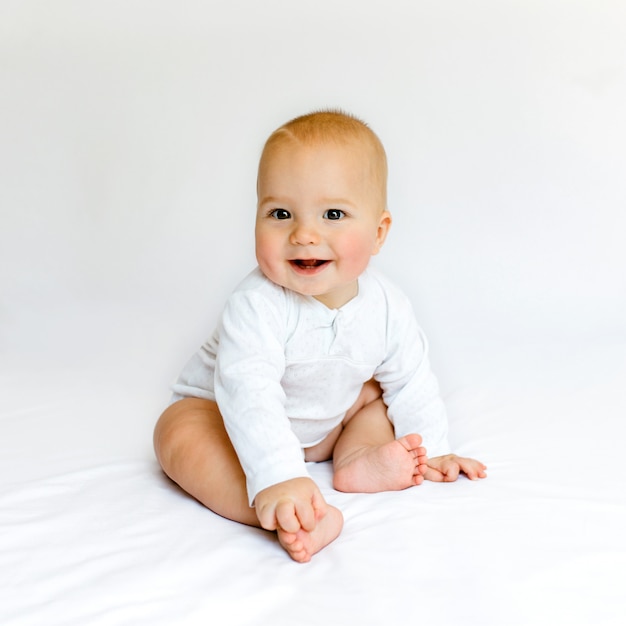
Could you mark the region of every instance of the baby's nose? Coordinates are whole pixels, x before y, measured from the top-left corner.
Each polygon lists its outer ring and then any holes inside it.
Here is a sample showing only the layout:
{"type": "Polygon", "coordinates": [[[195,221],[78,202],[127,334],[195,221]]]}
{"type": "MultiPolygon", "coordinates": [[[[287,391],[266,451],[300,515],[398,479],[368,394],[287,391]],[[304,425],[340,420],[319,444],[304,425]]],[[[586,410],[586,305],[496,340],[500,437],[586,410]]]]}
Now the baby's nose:
{"type": "Polygon", "coordinates": [[[296,223],[291,235],[291,242],[295,245],[315,245],[319,243],[320,238],[318,230],[315,227],[310,221],[305,222],[301,221],[296,223]]]}

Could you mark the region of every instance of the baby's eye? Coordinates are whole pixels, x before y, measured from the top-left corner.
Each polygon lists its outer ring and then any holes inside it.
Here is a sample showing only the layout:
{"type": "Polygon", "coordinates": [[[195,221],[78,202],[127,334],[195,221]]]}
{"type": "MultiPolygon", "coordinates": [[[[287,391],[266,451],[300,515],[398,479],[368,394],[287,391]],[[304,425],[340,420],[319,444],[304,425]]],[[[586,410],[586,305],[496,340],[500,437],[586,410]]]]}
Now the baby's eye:
{"type": "Polygon", "coordinates": [[[278,220],[285,220],[290,218],[291,216],[290,212],[284,209],[275,209],[269,213],[270,216],[278,220]]]}
{"type": "Polygon", "coordinates": [[[330,209],[325,212],[324,217],[325,218],[331,220],[339,220],[346,216],[345,215],[344,211],[337,209],[330,209]]]}

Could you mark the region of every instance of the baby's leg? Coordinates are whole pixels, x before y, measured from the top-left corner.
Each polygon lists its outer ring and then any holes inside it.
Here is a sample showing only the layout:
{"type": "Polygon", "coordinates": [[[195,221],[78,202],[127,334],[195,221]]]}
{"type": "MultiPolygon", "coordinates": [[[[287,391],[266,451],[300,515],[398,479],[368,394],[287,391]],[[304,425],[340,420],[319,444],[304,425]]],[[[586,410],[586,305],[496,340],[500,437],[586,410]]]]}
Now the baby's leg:
{"type": "MultiPolygon", "coordinates": [[[[157,422],[154,435],[154,444],[157,457],[165,473],[186,491],[215,513],[232,520],[248,525],[261,527],[255,509],[249,506],[244,473],[226,431],[217,405],[211,401],[193,398],[186,398],[168,407],[157,422]]],[[[294,560],[307,562],[313,554],[335,539],[341,529],[343,519],[339,510],[329,506],[329,511],[310,533],[301,529],[294,533],[286,533],[279,528],[277,532],[280,542],[294,560]]]]}
{"type": "Polygon", "coordinates": [[[388,418],[383,400],[379,397],[359,409],[347,422],[335,446],[333,459],[334,463],[334,485],[337,490],[348,492],[374,492],[400,490],[423,483],[423,473],[426,469],[426,450],[421,446],[422,438],[417,434],[410,434],[396,440],[393,427],[388,418]]]}
{"type": "Polygon", "coordinates": [[[191,397],[173,404],[166,409],[157,423],[154,435],[154,444],[157,457],[165,473],[191,495],[217,514],[232,520],[254,526],[260,526],[255,511],[248,505],[245,476],[225,429],[221,415],[215,402],[191,397]]]}

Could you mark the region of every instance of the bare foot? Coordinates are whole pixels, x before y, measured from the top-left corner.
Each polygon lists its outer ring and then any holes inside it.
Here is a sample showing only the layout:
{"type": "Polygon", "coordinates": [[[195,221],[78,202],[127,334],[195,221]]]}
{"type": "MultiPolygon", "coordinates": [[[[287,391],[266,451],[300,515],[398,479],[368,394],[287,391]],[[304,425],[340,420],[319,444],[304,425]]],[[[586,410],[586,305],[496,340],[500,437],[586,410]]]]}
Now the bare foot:
{"type": "Polygon", "coordinates": [[[308,532],[302,528],[295,533],[291,533],[278,528],[277,533],[279,542],[293,560],[299,562],[304,563],[310,561],[311,557],[333,541],[341,532],[343,525],[343,516],[338,508],[328,505],[328,509],[326,514],[322,519],[318,521],[314,531],[308,532]]]}
{"type": "Polygon", "coordinates": [[[336,464],[333,484],[338,491],[361,493],[370,493],[400,490],[422,483],[424,479],[423,474],[427,469],[426,462],[426,450],[421,446],[422,438],[417,434],[410,434],[380,446],[362,448],[336,464]]]}

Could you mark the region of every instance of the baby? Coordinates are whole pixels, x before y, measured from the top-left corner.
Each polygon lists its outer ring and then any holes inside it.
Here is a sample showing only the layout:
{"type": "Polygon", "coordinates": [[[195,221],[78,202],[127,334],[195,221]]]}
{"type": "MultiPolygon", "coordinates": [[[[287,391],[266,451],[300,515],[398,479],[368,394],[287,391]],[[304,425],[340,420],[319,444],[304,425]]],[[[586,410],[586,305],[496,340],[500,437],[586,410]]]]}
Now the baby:
{"type": "Polygon", "coordinates": [[[274,132],[266,143],[260,160],[257,185],[256,250],[258,266],[238,287],[228,301],[216,332],[187,364],[174,387],[174,399],[155,425],[155,450],[163,470],[186,491],[220,516],[273,531],[292,559],[304,563],[338,536],[344,523],[340,510],[327,503],[308,473],[306,463],[333,460],[335,489],[346,492],[374,492],[404,489],[428,481],[455,481],[461,471],[471,479],[486,477],[483,463],[449,453],[445,409],[428,362],[426,341],[402,292],[367,265],[384,243],[392,221],[386,205],[387,164],[384,149],[377,136],[362,121],[341,112],[326,111],[295,118],[274,132]]]}

